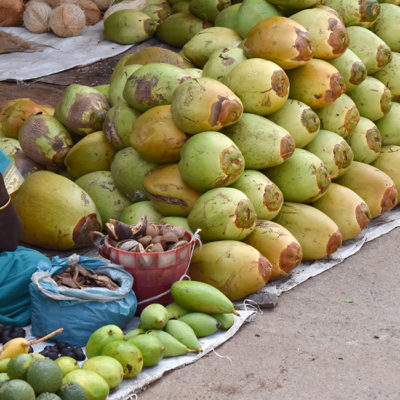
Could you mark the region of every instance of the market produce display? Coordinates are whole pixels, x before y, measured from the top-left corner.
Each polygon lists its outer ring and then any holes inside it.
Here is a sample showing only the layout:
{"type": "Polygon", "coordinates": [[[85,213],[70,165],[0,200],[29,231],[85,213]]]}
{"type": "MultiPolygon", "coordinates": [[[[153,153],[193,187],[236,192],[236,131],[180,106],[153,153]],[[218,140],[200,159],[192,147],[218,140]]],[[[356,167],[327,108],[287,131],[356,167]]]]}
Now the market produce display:
{"type": "Polygon", "coordinates": [[[183,233],[197,232],[203,244],[195,248],[185,271],[194,280],[171,283],[172,304],[154,300],[140,311],[140,327],[125,334],[117,325],[105,325],[91,335],[86,347],[87,362],[64,376],[63,383],[71,382],[97,388],[99,393],[86,392],[90,399],[103,399],[123,381],[166,358],[201,351],[200,338],[231,327],[234,316],[232,301],[240,300],[262,288],[268,281],[285,277],[304,260],[317,260],[332,254],[346,241],[357,236],[370,221],[398,205],[400,185],[400,129],[400,84],[398,25],[399,5],[373,1],[334,0],[314,1],[280,0],[206,1],[119,1],[105,15],[104,38],[120,43],[138,43],[152,36],[181,50],[177,52],[154,46],[124,56],[116,65],[107,85],[97,87],[73,84],[66,88],[56,109],[22,98],[0,105],[0,148],[14,161],[26,180],[12,198],[24,228],[23,242],[46,249],[71,250],[93,245],[94,236],[107,236],[107,245],[127,253],[124,268],[130,256],[167,255],[188,244],[183,233]]]}

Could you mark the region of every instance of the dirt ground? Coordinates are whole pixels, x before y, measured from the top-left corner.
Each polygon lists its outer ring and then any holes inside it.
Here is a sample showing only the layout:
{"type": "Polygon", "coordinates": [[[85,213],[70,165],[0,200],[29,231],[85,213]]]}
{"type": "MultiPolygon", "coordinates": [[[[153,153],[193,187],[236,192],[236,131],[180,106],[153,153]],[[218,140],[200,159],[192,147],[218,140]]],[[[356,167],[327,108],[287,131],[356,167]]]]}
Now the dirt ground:
{"type": "MultiPolygon", "coordinates": [[[[339,400],[400,399],[400,286],[398,244],[400,240],[400,229],[395,229],[390,233],[366,244],[361,251],[330,270],[281,295],[276,308],[258,313],[253,321],[245,324],[234,337],[195,363],[167,374],[138,395],[139,400],[167,399],[172,400],[244,400],[339,400]]],[[[13,82],[0,82],[0,102],[27,96],[43,104],[56,105],[65,86],[71,83],[82,83],[90,86],[107,83],[113,67],[123,55],[86,67],[78,68],[38,80],[17,85],[13,82]]]]}

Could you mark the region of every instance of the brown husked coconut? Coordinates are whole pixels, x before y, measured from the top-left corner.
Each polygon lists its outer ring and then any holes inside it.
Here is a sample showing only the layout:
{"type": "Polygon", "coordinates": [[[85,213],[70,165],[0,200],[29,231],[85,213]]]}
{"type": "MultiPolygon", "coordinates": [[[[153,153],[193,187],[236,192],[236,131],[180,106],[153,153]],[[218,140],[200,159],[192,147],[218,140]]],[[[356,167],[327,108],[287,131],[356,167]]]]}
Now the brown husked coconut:
{"type": "Polygon", "coordinates": [[[52,7],[56,7],[62,4],[69,3],[76,4],[84,11],[86,20],[86,25],[93,25],[97,23],[100,19],[102,14],[100,10],[95,3],[91,0],[50,0],[52,7]]]}
{"type": "Polygon", "coordinates": [[[25,7],[23,0],[0,0],[0,26],[18,26],[22,24],[23,14],[25,7]]]}
{"type": "Polygon", "coordinates": [[[148,5],[146,0],[131,0],[129,1],[124,1],[120,3],[114,4],[110,7],[107,10],[104,14],[103,19],[104,21],[112,14],[117,11],[127,9],[142,10],[148,5]]]}
{"type": "Polygon", "coordinates": [[[67,37],[76,36],[80,35],[86,23],[85,15],[81,8],[77,5],[69,3],[65,3],[60,5],[54,9],[52,11],[50,14],[49,23],[51,30],[57,35],[61,37],[67,37]]]}
{"type": "Polygon", "coordinates": [[[23,22],[26,29],[33,33],[42,33],[50,30],[49,23],[49,17],[52,10],[50,6],[43,2],[33,1],[35,2],[29,2],[29,6],[25,10],[23,16],[23,22]]]}
{"type": "Polygon", "coordinates": [[[113,1],[114,0],[93,0],[99,9],[103,11],[109,8],[113,1]]]}

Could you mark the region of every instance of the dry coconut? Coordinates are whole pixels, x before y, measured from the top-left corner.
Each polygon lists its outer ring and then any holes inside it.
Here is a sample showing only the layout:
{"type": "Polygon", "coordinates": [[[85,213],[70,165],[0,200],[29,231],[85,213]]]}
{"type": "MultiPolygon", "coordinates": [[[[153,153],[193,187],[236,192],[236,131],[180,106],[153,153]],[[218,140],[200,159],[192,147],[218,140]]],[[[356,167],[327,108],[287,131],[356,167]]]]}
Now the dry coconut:
{"type": "Polygon", "coordinates": [[[96,4],[91,0],[52,0],[53,7],[56,7],[62,4],[68,3],[72,3],[77,5],[84,11],[86,20],[86,25],[93,25],[97,23],[101,18],[102,14],[96,4]]]}
{"type": "Polygon", "coordinates": [[[60,5],[51,11],[49,20],[49,24],[52,31],[57,35],[61,37],[67,37],[76,36],[80,35],[86,23],[85,15],[82,9],[77,5],[70,3],[66,3],[60,5]]]}
{"type": "Polygon", "coordinates": [[[23,21],[26,29],[33,33],[42,33],[50,30],[49,23],[49,17],[52,10],[50,6],[43,2],[34,1],[29,4],[26,8],[23,15],[23,21]]]}
{"type": "Polygon", "coordinates": [[[104,21],[112,14],[117,11],[127,9],[139,10],[143,10],[147,5],[147,1],[145,0],[132,0],[130,1],[124,1],[124,2],[113,5],[104,13],[103,19],[104,21]]]}
{"type": "Polygon", "coordinates": [[[23,15],[25,7],[23,0],[0,0],[0,26],[4,27],[9,26],[18,26],[22,24],[23,19],[23,15]]]}
{"type": "Polygon", "coordinates": [[[114,0],[93,0],[95,4],[96,4],[99,9],[103,11],[109,8],[113,1],[114,0]]]}

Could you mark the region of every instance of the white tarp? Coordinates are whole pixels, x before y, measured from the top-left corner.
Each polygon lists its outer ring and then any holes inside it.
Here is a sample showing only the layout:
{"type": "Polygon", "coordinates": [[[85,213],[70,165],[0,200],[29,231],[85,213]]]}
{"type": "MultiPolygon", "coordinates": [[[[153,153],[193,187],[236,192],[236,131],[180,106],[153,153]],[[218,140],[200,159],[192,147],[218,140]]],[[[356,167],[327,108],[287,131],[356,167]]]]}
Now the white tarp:
{"type": "Polygon", "coordinates": [[[0,54],[0,81],[10,79],[20,81],[38,78],[70,69],[74,67],[88,65],[100,60],[108,58],[119,54],[129,49],[133,45],[121,45],[110,41],[104,40],[103,33],[103,20],[100,20],[97,24],[85,27],[83,33],[78,36],[67,38],[61,38],[52,33],[33,34],[23,27],[2,27],[0,30],[18,36],[27,41],[32,41],[46,46],[42,50],[31,52],[16,52],[0,54]]]}

